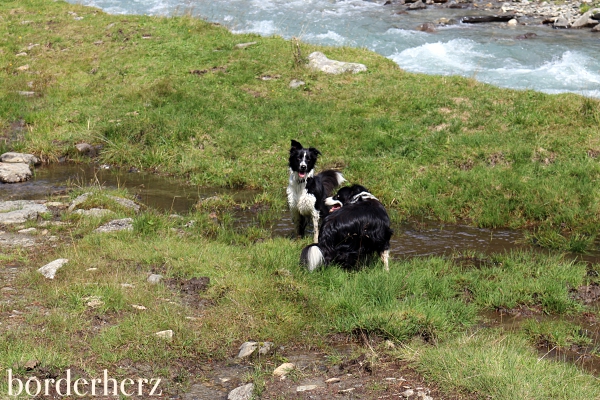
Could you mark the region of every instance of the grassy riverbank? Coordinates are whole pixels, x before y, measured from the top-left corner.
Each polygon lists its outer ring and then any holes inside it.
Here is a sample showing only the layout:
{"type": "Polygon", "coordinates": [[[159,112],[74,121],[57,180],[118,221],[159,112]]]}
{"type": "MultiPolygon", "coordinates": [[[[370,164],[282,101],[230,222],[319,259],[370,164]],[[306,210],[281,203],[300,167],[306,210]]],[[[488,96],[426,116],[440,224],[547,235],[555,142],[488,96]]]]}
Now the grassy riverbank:
{"type": "MultiPolygon", "coordinates": [[[[318,148],[323,154],[319,168],[339,167],[349,181],[363,183],[387,205],[394,219],[432,218],[450,222],[464,218],[479,226],[529,228],[532,239],[544,247],[580,251],[593,248],[599,225],[598,178],[600,171],[599,102],[573,95],[552,96],[494,88],[469,79],[408,74],[381,56],[361,49],[325,48],[251,35],[233,35],[223,28],[188,17],[109,16],[95,9],[39,0],[0,2],[0,122],[3,150],[31,152],[51,163],[64,156],[87,162],[74,148],[81,141],[103,146],[97,161],[166,173],[195,185],[261,189],[256,226],[243,228],[233,225],[229,201],[207,202],[182,220],[148,211],[136,216],[118,208],[120,215],[134,217],[134,232],[101,235],[92,232],[103,220],[57,214],[63,225],[47,228],[62,239],[58,247],[35,252],[14,247],[0,255],[2,267],[20,270],[0,306],[0,369],[12,368],[21,376],[57,374],[70,367],[85,376],[95,376],[105,367],[118,376],[162,376],[166,393],[178,393],[207,378],[214,364],[227,365],[245,340],[272,341],[285,348],[276,355],[254,360],[252,372],[242,380],[257,383],[256,394],[266,393],[272,368],[285,360],[288,345],[324,351],[333,361],[337,355],[330,342],[335,334],[382,339],[355,350],[367,354],[374,371],[385,356],[408,363],[449,398],[587,399],[600,397],[598,379],[568,363],[549,361],[535,350],[540,344],[560,351],[585,347],[585,356],[598,359],[598,332],[587,331],[584,323],[597,321],[599,311],[587,308],[573,293],[598,279],[599,266],[573,262],[558,254],[519,253],[484,257],[474,254],[391,262],[389,275],[379,267],[351,273],[334,268],[309,274],[298,265],[299,251],[306,242],[271,238],[266,227],[273,210],[285,209],[286,161],[290,138],[318,148]],[[314,50],[324,51],[329,58],[365,63],[370,70],[356,75],[328,76],[305,69],[301,60],[314,50]],[[512,331],[486,325],[485,313],[504,310],[536,316],[512,331]],[[52,282],[43,278],[34,270],[57,257],[71,260],[52,282]],[[198,295],[186,293],[180,285],[195,277],[209,277],[210,285],[198,295]],[[166,276],[160,285],[146,283],[149,272],[166,276]],[[173,341],[159,340],[153,333],[173,329],[173,341]],[[299,89],[288,88],[293,78],[307,83],[299,89]],[[25,366],[30,359],[38,362],[32,373],[25,366]],[[243,49],[236,44],[257,42],[243,49]]],[[[367,392],[376,399],[382,383],[367,392]]],[[[6,379],[1,378],[0,393],[6,393],[6,379]]]]}
{"type": "Polygon", "coordinates": [[[283,189],[286,182],[286,152],[292,138],[322,150],[321,168],[338,167],[351,182],[362,182],[392,208],[397,219],[430,217],[450,222],[463,218],[483,227],[531,228],[532,239],[543,246],[578,251],[591,248],[600,224],[598,177],[600,173],[599,101],[572,95],[550,96],[535,92],[498,89],[470,79],[419,75],[402,72],[394,63],[368,51],[346,48],[326,48],[328,57],[365,63],[370,71],[356,75],[329,76],[311,72],[296,62],[318,48],[303,43],[297,48],[283,39],[231,34],[223,28],[190,18],[156,18],[132,16],[107,16],[97,10],[59,3],[4,2],[1,59],[3,69],[0,114],[5,139],[11,140],[4,148],[32,152],[51,162],[66,154],[75,157],[74,144],[85,142],[104,146],[99,161],[169,173],[197,185],[259,188],[265,192],[259,200],[284,209],[283,189]],[[302,79],[307,85],[295,90],[288,87],[291,79],[302,79]],[[256,45],[237,50],[236,44],[255,41],[256,45]],[[32,98],[18,94],[25,91],[35,92],[32,98]]]}

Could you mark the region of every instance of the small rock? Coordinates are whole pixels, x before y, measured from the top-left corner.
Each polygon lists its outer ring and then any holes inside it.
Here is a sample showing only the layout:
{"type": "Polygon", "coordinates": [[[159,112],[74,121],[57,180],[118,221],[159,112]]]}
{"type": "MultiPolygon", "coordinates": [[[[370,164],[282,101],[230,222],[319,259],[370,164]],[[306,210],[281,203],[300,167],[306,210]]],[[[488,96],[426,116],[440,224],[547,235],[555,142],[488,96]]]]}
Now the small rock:
{"type": "Polygon", "coordinates": [[[257,44],[257,42],[255,40],[254,42],[250,42],[237,44],[233,47],[236,49],[244,49],[253,45],[257,44]]]}
{"type": "Polygon", "coordinates": [[[277,367],[273,372],[273,376],[283,377],[286,375],[296,367],[293,363],[285,363],[277,367]]]}
{"type": "Polygon", "coordinates": [[[22,229],[18,231],[18,233],[23,234],[31,234],[37,232],[37,229],[33,227],[32,228],[22,229]]]}
{"type": "Polygon", "coordinates": [[[266,355],[267,354],[273,349],[274,345],[272,342],[263,342],[259,349],[259,351],[258,353],[262,355],[266,355]]]}
{"type": "Polygon", "coordinates": [[[76,150],[81,154],[91,157],[97,156],[96,155],[96,148],[87,143],[80,143],[75,145],[76,150]]]}
{"type": "Polygon", "coordinates": [[[315,389],[319,387],[318,385],[305,385],[303,386],[299,386],[296,388],[296,392],[301,392],[310,391],[315,389]]]}
{"type": "Polygon", "coordinates": [[[401,392],[401,396],[405,397],[407,398],[415,394],[414,390],[410,389],[408,389],[402,393],[401,392]]]}
{"type": "Polygon", "coordinates": [[[160,338],[168,340],[170,340],[173,338],[173,334],[174,335],[172,330],[163,330],[165,331],[156,332],[155,335],[160,338]]]}
{"type": "Polygon", "coordinates": [[[36,93],[33,91],[17,91],[17,95],[18,94],[21,96],[27,97],[31,97],[35,96],[36,93]]]}
{"type": "Polygon", "coordinates": [[[305,82],[301,80],[298,80],[294,79],[290,82],[289,86],[290,88],[295,89],[301,86],[305,85],[305,82]]]}
{"type": "Polygon", "coordinates": [[[159,274],[152,274],[147,278],[147,282],[151,283],[152,284],[158,284],[163,278],[163,276],[159,274]]]}
{"type": "Polygon", "coordinates": [[[50,279],[54,279],[56,273],[58,269],[59,269],[65,264],[68,262],[68,259],[58,259],[49,263],[38,269],[38,273],[39,272],[47,278],[50,279]]]}
{"type": "Polygon", "coordinates": [[[39,361],[37,360],[28,360],[24,365],[24,369],[29,371],[34,369],[39,365],[39,361]]]}
{"type": "MultiPolygon", "coordinates": [[[[141,207],[133,201],[128,199],[111,195],[105,196],[113,201],[126,208],[133,210],[138,213],[141,207]]],[[[93,196],[94,193],[88,192],[79,196],[72,201],[68,208],[68,212],[72,212],[79,207],[78,206],[84,203],[89,197],[93,196]]]]}
{"type": "Polygon", "coordinates": [[[86,305],[91,308],[96,308],[104,304],[104,303],[100,298],[96,296],[93,296],[88,299],[90,301],[87,301],[86,305]]]}
{"type": "Polygon", "coordinates": [[[347,389],[339,390],[338,393],[348,393],[355,390],[355,388],[349,388],[347,389]]]}
{"type": "Polygon", "coordinates": [[[25,163],[31,165],[36,165],[40,163],[39,159],[35,156],[31,154],[12,152],[8,152],[0,155],[0,162],[9,163],[25,163]]]}
{"type": "Polygon", "coordinates": [[[517,20],[513,18],[514,19],[509,20],[507,23],[507,25],[511,26],[515,26],[519,23],[518,22],[517,20]]]}
{"type": "Polygon", "coordinates": [[[246,342],[241,345],[240,350],[237,357],[240,358],[244,358],[250,356],[258,347],[258,342],[251,341],[253,342],[246,342]]]}
{"type": "Polygon", "coordinates": [[[28,64],[15,68],[19,71],[25,71],[29,69],[30,68],[28,64]]]}
{"type": "Polygon", "coordinates": [[[134,304],[131,305],[131,306],[136,309],[141,310],[146,310],[147,308],[145,306],[134,304]]]}
{"type": "Polygon", "coordinates": [[[252,397],[254,389],[254,383],[250,383],[232,390],[228,395],[227,399],[230,400],[250,400],[252,397]]]}
{"type": "Polygon", "coordinates": [[[130,231],[133,230],[133,218],[123,218],[125,219],[114,220],[107,223],[94,230],[94,232],[102,233],[111,232],[121,231],[126,230],[130,231]]]}
{"type": "Polygon", "coordinates": [[[330,378],[326,380],[325,379],[325,383],[337,383],[341,381],[341,379],[336,377],[332,378],[330,378]]]}
{"type": "Polygon", "coordinates": [[[74,211],[74,214],[83,215],[81,216],[100,218],[105,216],[114,214],[114,212],[110,210],[106,209],[98,208],[92,208],[90,209],[78,209],[74,211]]]}
{"type": "Polygon", "coordinates": [[[328,59],[322,52],[313,52],[308,57],[309,62],[308,65],[311,69],[331,74],[340,74],[346,72],[356,73],[366,71],[367,67],[364,64],[344,62],[328,59]]]}

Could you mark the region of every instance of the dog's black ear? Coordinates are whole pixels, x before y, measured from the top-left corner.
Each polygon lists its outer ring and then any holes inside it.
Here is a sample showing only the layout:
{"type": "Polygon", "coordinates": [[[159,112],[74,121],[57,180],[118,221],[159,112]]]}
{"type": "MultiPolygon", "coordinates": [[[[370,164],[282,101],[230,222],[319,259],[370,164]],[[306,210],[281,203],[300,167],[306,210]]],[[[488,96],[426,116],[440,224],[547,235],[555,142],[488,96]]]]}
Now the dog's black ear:
{"type": "Polygon", "coordinates": [[[297,141],[292,139],[291,142],[291,151],[300,150],[303,148],[302,144],[301,144],[297,141]]]}
{"type": "Polygon", "coordinates": [[[315,157],[316,156],[323,154],[317,149],[312,147],[308,149],[310,150],[309,151],[313,153],[314,153],[315,157]]]}

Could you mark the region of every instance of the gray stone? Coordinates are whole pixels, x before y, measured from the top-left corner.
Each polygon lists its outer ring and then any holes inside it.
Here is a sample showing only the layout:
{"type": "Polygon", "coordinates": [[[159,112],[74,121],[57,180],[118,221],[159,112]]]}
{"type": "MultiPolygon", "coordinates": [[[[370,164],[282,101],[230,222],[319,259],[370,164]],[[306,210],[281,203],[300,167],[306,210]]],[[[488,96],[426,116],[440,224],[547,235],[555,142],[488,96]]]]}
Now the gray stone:
{"type": "Polygon", "coordinates": [[[156,332],[155,335],[160,338],[163,339],[168,340],[172,340],[174,334],[172,330],[163,330],[165,331],[156,332]]]}
{"type": "Polygon", "coordinates": [[[316,385],[302,385],[304,386],[299,386],[296,388],[296,392],[300,392],[311,391],[318,388],[320,386],[316,385]]]}
{"type": "Polygon", "coordinates": [[[250,383],[243,386],[241,386],[235,389],[230,392],[227,398],[229,400],[250,400],[252,397],[254,389],[254,383],[250,383]]]}
{"type": "Polygon", "coordinates": [[[39,272],[44,276],[49,279],[54,279],[56,273],[58,269],[59,269],[70,260],[66,259],[58,259],[49,263],[38,269],[38,273],[39,272]]]}
{"type": "Polygon", "coordinates": [[[301,86],[305,85],[305,82],[301,80],[298,80],[294,79],[290,82],[289,86],[290,88],[295,89],[301,86]]]}
{"type": "Polygon", "coordinates": [[[28,164],[26,163],[0,163],[0,182],[9,183],[17,183],[25,181],[31,178],[32,172],[28,164]]]}
{"type": "Polygon", "coordinates": [[[561,15],[555,19],[553,26],[555,28],[568,28],[569,24],[569,22],[565,17],[561,15]]]}
{"type": "Polygon", "coordinates": [[[294,370],[295,366],[293,363],[285,363],[283,364],[282,364],[273,371],[273,375],[275,376],[282,377],[287,375],[290,371],[294,370]]]}
{"type": "MultiPolygon", "coordinates": [[[[105,196],[125,208],[134,210],[136,212],[140,211],[141,207],[133,201],[128,199],[111,195],[105,196]]],[[[72,201],[68,208],[68,212],[72,212],[78,208],[82,204],[90,197],[95,194],[91,192],[87,192],[79,196],[72,201]]]]}
{"type": "Polygon", "coordinates": [[[346,72],[356,73],[366,71],[367,67],[363,64],[337,61],[328,59],[322,52],[313,52],[308,57],[309,62],[308,65],[311,69],[331,74],[340,74],[346,72]]]}
{"type": "Polygon", "coordinates": [[[29,228],[18,230],[18,233],[23,234],[33,234],[37,232],[37,229],[33,227],[32,227],[30,228],[29,228]]]}
{"type": "Polygon", "coordinates": [[[246,342],[241,345],[240,350],[237,357],[240,358],[244,358],[250,356],[258,347],[258,342],[251,341],[253,342],[246,342]]]}
{"type": "Polygon", "coordinates": [[[96,156],[96,150],[94,147],[87,143],[80,143],[75,145],[76,150],[81,154],[86,155],[92,157],[96,156]]]}
{"type": "Polygon", "coordinates": [[[86,210],[82,209],[78,209],[73,212],[75,214],[81,215],[87,217],[95,217],[99,218],[108,215],[114,214],[114,212],[110,210],[106,209],[98,208],[92,208],[86,210]]]}
{"type": "Polygon", "coordinates": [[[183,400],[223,400],[227,399],[227,395],[214,389],[206,387],[202,384],[198,383],[191,386],[190,390],[183,395],[183,400]]]}
{"type": "Polygon", "coordinates": [[[25,163],[31,165],[36,165],[40,163],[39,159],[35,156],[31,154],[12,152],[8,152],[0,155],[0,162],[9,163],[25,163]]]}
{"type": "Polygon", "coordinates": [[[101,233],[113,232],[126,230],[129,231],[133,230],[133,218],[125,218],[111,221],[105,224],[94,230],[94,232],[101,233]]]}
{"type": "Polygon", "coordinates": [[[151,283],[152,284],[158,284],[163,278],[163,276],[158,274],[152,274],[147,278],[147,282],[151,283]]]}
{"type": "Polygon", "coordinates": [[[262,342],[262,343],[260,346],[258,353],[261,355],[265,355],[269,353],[274,347],[274,343],[270,342],[262,342]]]}
{"type": "Polygon", "coordinates": [[[17,200],[15,201],[6,201],[0,202],[0,224],[20,224],[32,219],[37,219],[39,215],[44,214],[49,212],[49,209],[43,204],[37,201],[17,200]]]}
{"type": "Polygon", "coordinates": [[[237,44],[233,47],[235,48],[238,49],[244,49],[253,45],[257,44],[257,42],[255,40],[254,42],[250,42],[237,44]]]}
{"type": "Polygon", "coordinates": [[[598,21],[595,20],[591,18],[596,12],[600,11],[599,9],[593,9],[588,11],[575,20],[571,25],[571,28],[576,28],[574,29],[587,27],[594,26],[598,25],[598,21]]]}

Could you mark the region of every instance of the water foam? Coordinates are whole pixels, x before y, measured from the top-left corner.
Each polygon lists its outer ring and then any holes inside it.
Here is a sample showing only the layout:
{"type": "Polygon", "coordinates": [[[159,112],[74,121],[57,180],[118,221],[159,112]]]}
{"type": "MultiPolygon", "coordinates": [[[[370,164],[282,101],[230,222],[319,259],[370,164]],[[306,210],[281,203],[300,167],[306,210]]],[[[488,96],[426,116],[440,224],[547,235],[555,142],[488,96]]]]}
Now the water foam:
{"type": "Polygon", "coordinates": [[[462,75],[474,72],[481,68],[482,62],[481,61],[492,56],[476,49],[477,45],[475,42],[469,39],[454,39],[447,42],[440,42],[428,43],[415,47],[409,48],[398,53],[393,54],[389,57],[401,67],[406,70],[413,72],[429,73],[445,75],[462,75]]]}

